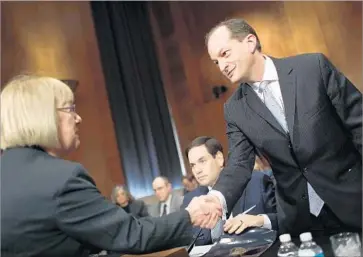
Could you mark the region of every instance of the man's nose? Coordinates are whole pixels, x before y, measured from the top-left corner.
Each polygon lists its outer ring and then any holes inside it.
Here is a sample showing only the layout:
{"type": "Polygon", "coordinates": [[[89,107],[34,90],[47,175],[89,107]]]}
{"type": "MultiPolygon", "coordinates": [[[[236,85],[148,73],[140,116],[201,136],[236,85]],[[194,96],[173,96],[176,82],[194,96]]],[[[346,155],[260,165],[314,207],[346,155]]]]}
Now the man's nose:
{"type": "Polygon", "coordinates": [[[78,124],[82,122],[82,119],[80,115],[76,113],[76,123],[78,124]]]}
{"type": "Polygon", "coordinates": [[[202,172],[202,168],[201,168],[197,166],[195,168],[195,172],[196,174],[200,174],[202,172]]]}
{"type": "Polygon", "coordinates": [[[226,62],[220,61],[219,64],[219,68],[222,73],[227,73],[228,71],[228,64],[226,62]]]}

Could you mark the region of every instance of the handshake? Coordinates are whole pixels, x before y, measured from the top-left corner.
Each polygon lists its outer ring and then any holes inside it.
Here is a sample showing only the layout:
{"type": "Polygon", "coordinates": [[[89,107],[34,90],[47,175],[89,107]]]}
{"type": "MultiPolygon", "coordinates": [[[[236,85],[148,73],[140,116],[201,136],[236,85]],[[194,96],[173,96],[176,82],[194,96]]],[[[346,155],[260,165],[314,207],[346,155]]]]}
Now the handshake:
{"type": "Polygon", "coordinates": [[[186,208],[190,216],[191,221],[193,226],[197,226],[203,228],[210,229],[214,228],[222,214],[222,208],[221,204],[219,200],[216,196],[210,195],[202,195],[204,196],[194,197],[186,208]]]}

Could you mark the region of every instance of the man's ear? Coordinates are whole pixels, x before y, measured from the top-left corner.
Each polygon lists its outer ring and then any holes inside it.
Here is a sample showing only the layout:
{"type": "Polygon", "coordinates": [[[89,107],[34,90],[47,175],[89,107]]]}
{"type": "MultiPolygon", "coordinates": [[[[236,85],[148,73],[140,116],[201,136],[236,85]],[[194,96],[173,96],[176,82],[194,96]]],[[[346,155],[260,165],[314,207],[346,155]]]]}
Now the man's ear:
{"type": "Polygon", "coordinates": [[[252,35],[254,34],[248,34],[246,38],[248,46],[249,51],[253,54],[254,54],[257,49],[257,40],[256,36],[252,35]]]}
{"type": "Polygon", "coordinates": [[[218,151],[215,156],[215,158],[220,167],[224,167],[224,157],[222,152],[218,151]]]}
{"type": "Polygon", "coordinates": [[[172,191],[172,187],[171,183],[168,183],[167,186],[169,191],[171,192],[172,191]]]}

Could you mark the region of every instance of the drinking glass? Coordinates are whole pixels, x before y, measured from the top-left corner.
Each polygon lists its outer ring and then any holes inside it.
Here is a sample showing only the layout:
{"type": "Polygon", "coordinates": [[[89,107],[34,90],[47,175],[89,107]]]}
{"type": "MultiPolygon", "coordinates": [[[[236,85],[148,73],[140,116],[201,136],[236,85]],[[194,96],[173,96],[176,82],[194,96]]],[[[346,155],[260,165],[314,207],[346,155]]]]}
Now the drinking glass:
{"type": "Polygon", "coordinates": [[[332,236],[331,235],[330,240],[334,254],[337,257],[344,257],[348,256],[361,257],[362,255],[362,251],[360,239],[358,233],[345,232],[344,233],[340,233],[332,236]]]}

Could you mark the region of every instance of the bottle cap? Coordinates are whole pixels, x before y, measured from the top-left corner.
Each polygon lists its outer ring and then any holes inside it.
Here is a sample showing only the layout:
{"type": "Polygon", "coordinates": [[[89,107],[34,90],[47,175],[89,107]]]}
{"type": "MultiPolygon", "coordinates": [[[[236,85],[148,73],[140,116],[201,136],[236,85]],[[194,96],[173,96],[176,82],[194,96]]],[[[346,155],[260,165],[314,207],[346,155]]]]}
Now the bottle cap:
{"type": "Polygon", "coordinates": [[[309,241],[313,240],[312,239],[312,236],[310,232],[306,232],[301,234],[300,235],[300,240],[304,242],[309,241]]]}
{"type": "Polygon", "coordinates": [[[292,241],[291,240],[291,238],[290,234],[283,234],[279,236],[279,239],[281,243],[284,243],[292,241]]]}

